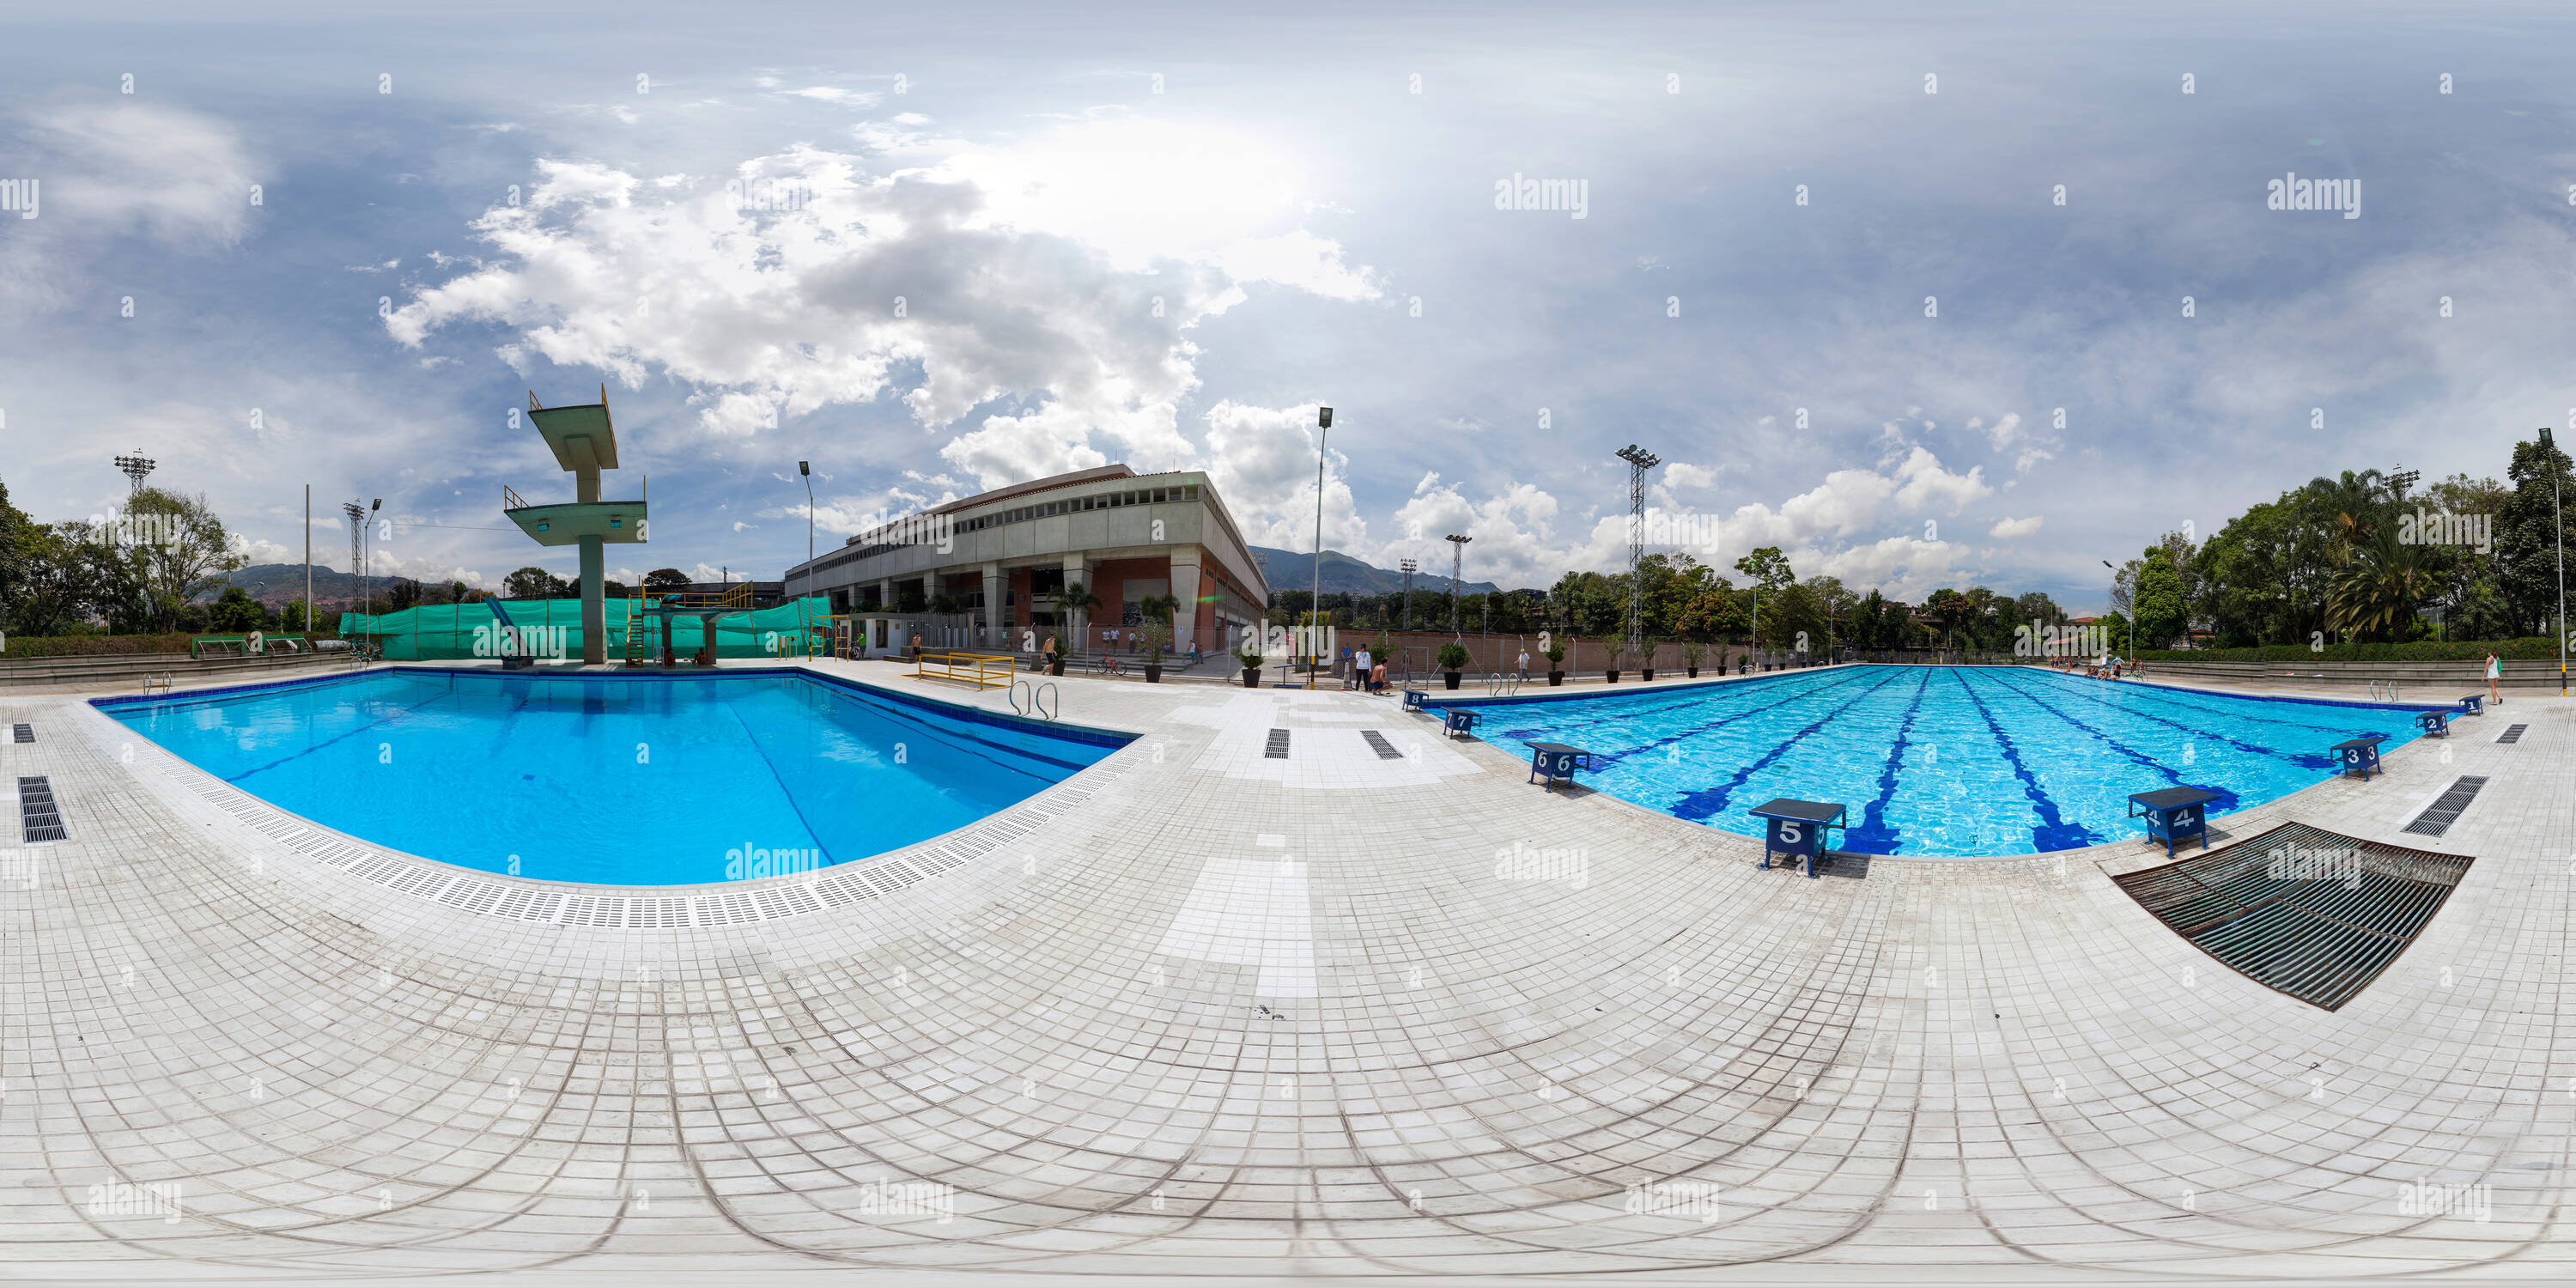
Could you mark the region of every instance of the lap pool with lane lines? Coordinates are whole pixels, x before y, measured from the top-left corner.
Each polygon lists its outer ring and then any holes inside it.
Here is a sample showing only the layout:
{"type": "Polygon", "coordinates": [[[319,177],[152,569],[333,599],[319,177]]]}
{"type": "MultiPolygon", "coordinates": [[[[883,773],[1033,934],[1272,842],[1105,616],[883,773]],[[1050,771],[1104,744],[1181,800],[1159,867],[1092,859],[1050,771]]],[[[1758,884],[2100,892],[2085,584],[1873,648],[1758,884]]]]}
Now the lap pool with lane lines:
{"type": "Polygon", "coordinates": [[[2043,853],[2138,837],[2141,824],[2127,816],[2129,794],[2187,784],[2217,791],[2212,816],[2267,802],[2334,776],[2333,743],[2380,734],[2389,750],[2419,737],[2414,717],[2431,705],[2389,705],[2207,693],[2060,675],[2035,668],[1960,668],[1871,665],[1657,691],[1512,700],[1455,700],[1445,705],[1479,711],[1483,740],[1527,756],[1529,743],[1560,742],[1595,753],[1585,784],[1636,804],[1727,831],[1757,837],[1764,827],[1746,811],[1779,797],[1845,803],[1851,825],[1837,848],[1863,853],[1953,857],[2043,853]]]}

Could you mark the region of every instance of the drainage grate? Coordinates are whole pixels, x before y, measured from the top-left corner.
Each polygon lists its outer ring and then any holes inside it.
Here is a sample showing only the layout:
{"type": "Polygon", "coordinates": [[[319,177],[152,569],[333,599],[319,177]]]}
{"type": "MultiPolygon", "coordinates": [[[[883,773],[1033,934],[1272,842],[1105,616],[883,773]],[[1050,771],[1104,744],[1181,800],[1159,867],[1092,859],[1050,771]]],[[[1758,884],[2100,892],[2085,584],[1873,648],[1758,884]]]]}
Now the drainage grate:
{"type": "Polygon", "coordinates": [[[1287,759],[1289,755],[1290,730],[1282,728],[1270,728],[1268,732],[1264,755],[1271,759],[1287,759]]]}
{"type": "Polygon", "coordinates": [[[49,776],[21,777],[17,780],[22,818],[22,844],[67,840],[67,833],[50,788],[49,776]]]}
{"type": "Polygon", "coordinates": [[[31,723],[18,723],[13,725],[13,738],[16,743],[24,744],[36,742],[31,723]]]}
{"type": "Polygon", "coordinates": [[[1380,732],[1373,730],[1362,730],[1362,735],[1380,759],[1393,759],[1402,758],[1402,752],[1398,749],[1380,732]]]}
{"type": "Polygon", "coordinates": [[[2518,743],[2525,730],[2529,727],[2527,723],[2517,723],[2509,726],[2495,741],[2499,743],[2518,743]]]}
{"type": "Polygon", "coordinates": [[[2402,830],[2408,833],[2439,837],[2444,834],[2489,781],[2484,776],[2462,776],[2420,815],[2402,830]]]}
{"type": "Polygon", "coordinates": [[[2212,957],[2259,983],[2328,1010],[2338,1009],[2402,953],[2445,901],[2474,860],[2360,840],[2294,822],[2209,854],[2113,878],[2140,905],[2212,957]]]}

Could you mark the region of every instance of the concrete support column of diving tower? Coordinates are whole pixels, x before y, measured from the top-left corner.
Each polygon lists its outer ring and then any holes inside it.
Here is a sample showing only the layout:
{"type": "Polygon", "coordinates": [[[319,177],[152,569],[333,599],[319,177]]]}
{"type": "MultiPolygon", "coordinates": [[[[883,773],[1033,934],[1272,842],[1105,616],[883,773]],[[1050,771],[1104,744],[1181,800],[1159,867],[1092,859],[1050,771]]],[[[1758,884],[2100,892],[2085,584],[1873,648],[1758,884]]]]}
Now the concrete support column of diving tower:
{"type": "MultiPolygon", "coordinates": [[[[606,662],[604,607],[604,540],[598,536],[583,536],[578,543],[581,605],[580,621],[583,638],[583,658],[585,665],[602,665],[606,662]]],[[[595,467],[576,471],[577,503],[597,503],[600,499],[600,474],[595,467]]]]}

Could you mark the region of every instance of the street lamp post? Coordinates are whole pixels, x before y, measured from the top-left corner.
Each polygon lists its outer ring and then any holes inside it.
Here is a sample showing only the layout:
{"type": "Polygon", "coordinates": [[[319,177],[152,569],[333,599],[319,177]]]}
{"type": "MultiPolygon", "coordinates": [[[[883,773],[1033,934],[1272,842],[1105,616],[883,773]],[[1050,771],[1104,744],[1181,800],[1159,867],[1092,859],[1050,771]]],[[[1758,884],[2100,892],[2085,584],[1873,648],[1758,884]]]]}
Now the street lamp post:
{"type": "MultiPolygon", "coordinates": [[[[369,603],[372,610],[371,576],[372,562],[372,521],[367,537],[367,546],[362,575],[362,595],[369,603]]],[[[381,509],[381,498],[373,498],[370,503],[369,512],[371,516],[381,509]]]]}
{"type": "MultiPolygon", "coordinates": [[[[804,478],[808,492],[809,542],[809,565],[814,556],[814,537],[813,500],[811,480],[810,462],[801,460],[798,463],[800,475],[804,478]]],[[[812,571],[809,567],[809,592],[812,581],[812,571]]]]}

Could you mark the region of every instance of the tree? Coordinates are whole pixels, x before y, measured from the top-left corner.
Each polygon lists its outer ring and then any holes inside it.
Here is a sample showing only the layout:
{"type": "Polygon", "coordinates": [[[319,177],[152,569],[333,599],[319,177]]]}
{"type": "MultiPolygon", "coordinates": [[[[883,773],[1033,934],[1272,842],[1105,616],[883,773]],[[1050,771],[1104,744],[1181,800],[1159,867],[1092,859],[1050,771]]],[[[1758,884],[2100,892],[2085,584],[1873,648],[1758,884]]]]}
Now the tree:
{"type": "Polygon", "coordinates": [[[265,606],[253,599],[239,585],[227,585],[217,599],[206,609],[209,626],[215,631],[231,633],[246,633],[268,629],[272,625],[271,616],[265,606]]]}
{"type": "Polygon", "coordinates": [[[527,566],[512,572],[504,579],[503,598],[510,600],[548,599],[562,597],[567,584],[544,569],[536,566],[527,566]]]}
{"type": "Polygon", "coordinates": [[[687,589],[693,580],[688,575],[675,568],[663,568],[650,571],[643,578],[642,587],[646,596],[658,596],[678,593],[687,589]]]}
{"type": "Polygon", "coordinates": [[[152,615],[164,630],[177,629],[182,611],[197,597],[215,588],[223,575],[247,565],[247,558],[234,552],[229,534],[202,494],[184,495],[148,486],[135,492],[128,501],[126,525],[121,539],[129,541],[138,556],[143,592],[152,615]]]}
{"type": "Polygon", "coordinates": [[[1084,640],[1082,622],[1087,619],[1087,615],[1100,607],[1102,601],[1082,583],[1066,582],[1055,598],[1057,612],[1072,617],[1074,623],[1066,642],[1071,648],[1079,650],[1084,640]]]}
{"type": "Polygon", "coordinates": [[[2514,489],[2494,523],[2499,588],[2519,634],[2546,634],[2559,609],[2558,556],[2561,541],[2576,533],[2576,526],[2561,526],[2576,515],[2576,474],[2565,450],[2528,441],[2516,443],[2507,473],[2514,489]],[[2561,493],[2553,499],[2553,484],[2561,493]]]}
{"type": "Polygon", "coordinates": [[[2169,551],[2160,546],[2149,548],[2143,560],[2135,595],[2135,608],[2138,636],[2151,646],[2160,645],[2187,629],[2188,621],[2182,580],[2169,551]]]}

